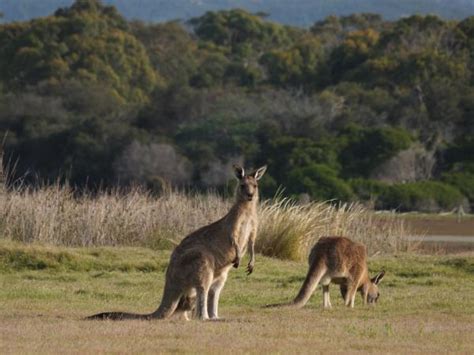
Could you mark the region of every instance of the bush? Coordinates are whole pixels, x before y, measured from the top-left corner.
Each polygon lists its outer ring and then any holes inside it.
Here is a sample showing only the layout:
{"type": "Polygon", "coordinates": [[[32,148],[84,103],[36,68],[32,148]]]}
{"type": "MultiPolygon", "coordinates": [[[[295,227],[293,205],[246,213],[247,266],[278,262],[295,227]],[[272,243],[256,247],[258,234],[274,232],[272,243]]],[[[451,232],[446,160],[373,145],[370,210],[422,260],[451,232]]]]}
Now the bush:
{"type": "Polygon", "coordinates": [[[360,199],[365,201],[378,198],[379,195],[389,187],[387,184],[376,180],[359,178],[357,179],[353,179],[349,180],[349,184],[356,195],[360,199]]]}
{"type": "Polygon", "coordinates": [[[341,163],[347,176],[366,177],[377,167],[381,164],[394,156],[399,152],[408,148],[412,142],[412,138],[408,132],[403,129],[391,127],[373,128],[365,128],[355,125],[348,125],[341,135],[342,148],[340,156],[341,163]]]}
{"type": "Polygon", "coordinates": [[[311,164],[311,165],[291,171],[288,180],[288,188],[291,193],[308,193],[313,199],[320,200],[332,200],[334,199],[344,201],[352,200],[353,194],[351,187],[338,177],[335,171],[325,165],[319,164],[311,164]]]}
{"type": "Polygon", "coordinates": [[[460,191],[468,198],[471,205],[474,205],[474,173],[458,172],[451,172],[443,175],[443,181],[455,187],[460,191]]]}
{"type": "Polygon", "coordinates": [[[450,210],[461,205],[465,205],[465,198],[457,188],[441,182],[431,181],[422,181],[413,183],[392,185],[387,187],[380,195],[376,204],[376,208],[389,209],[396,209],[402,211],[409,211],[438,212],[444,210],[450,210]]]}

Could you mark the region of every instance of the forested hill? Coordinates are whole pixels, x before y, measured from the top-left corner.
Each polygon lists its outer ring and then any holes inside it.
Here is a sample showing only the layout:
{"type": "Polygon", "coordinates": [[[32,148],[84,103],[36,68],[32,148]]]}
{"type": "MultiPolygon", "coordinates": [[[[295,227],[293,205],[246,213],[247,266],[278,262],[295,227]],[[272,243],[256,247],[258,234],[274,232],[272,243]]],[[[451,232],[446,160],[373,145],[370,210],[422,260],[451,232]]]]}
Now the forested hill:
{"type": "Polygon", "coordinates": [[[383,209],[438,211],[451,210],[461,205],[467,210],[474,200],[474,16],[458,21],[447,21],[435,16],[413,16],[389,22],[374,13],[327,17],[306,29],[283,25],[242,10],[210,12],[194,18],[184,26],[180,21],[152,24],[126,20],[115,7],[105,5],[98,0],[80,0],[48,17],[0,25],[0,138],[7,132],[4,161],[14,167],[11,182],[33,183],[66,179],[75,186],[93,188],[140,183],[156,190],[168,186],[226,189],[232,162],[241,162],[248,166],[270,165],[261,183],[263,195],[272,196],[282,185],[286,195],[299,196],[306,193],[311,199],[345,201],[361,200],[383,209]]]}
{"type": "MultiPolygon", "coordinates": [[[[376,13],[382,15],[385,19],[393,20],[416,14],[434,14],[447,19],[462,19],[469,16],[474,15],[474,1],[469,0],[330,0],[205,0],[106,0],[105,3],[113,5],[128,19],[139,19],[144,21],[161,22],[174,19],[186,20],[193,17],[201,16],[207,11],[215,11],[234,8],[241,8],[251,12],[263,12],[269,14],[269,18],[278,22],[302,27],[306,27],[330,15],[349,15],[357,12],[376,13]]],[[[50,14],[60,7],[72,5],[73,0],[0,0],[0,12],[4,13],[4,21],[25,20],[50,14]]]]}

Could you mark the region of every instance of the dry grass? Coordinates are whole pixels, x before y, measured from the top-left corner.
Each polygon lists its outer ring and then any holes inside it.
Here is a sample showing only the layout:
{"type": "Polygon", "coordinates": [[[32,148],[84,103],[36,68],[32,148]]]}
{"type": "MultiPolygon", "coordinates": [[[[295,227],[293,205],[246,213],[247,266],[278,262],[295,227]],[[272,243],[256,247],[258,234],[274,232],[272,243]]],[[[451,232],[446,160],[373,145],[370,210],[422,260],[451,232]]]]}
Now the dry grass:
{"type": "Polygon", "coordinates": [[[267,256],[275,256],[286,259],[299,260],[306,257],[310,249],[321,236],[330,236],[345,235],[356,241],[361,242],[367,246],[369,254],[388,253],[408,250],[410,246],[404,238],[408,233],[405,223],[393,213],[378,215],[359,204],[345,204],[337,205],[321,202],[300,205],[288,199],[284,199],[277,201],[268,201],[263,204],[260,212],[261,224],[257,241],[258,251],[267,256]]]}
{"type": "Polygon", "coordinates": [[[13,191],[0,198],[0,234],[3,238],[28,243],[35,242],[68,246],[104,246],[109,245],[146,246],[155,247],[164,241],[175,242],[198,226],[209,223],[219,218],[230,204],[214,194],[203,196],[178,193],[169,193],[161,197],[157,198],[142,190],[134,189],[125,194],[117,191],[104,193],[94,196],[86,194],[75,196],[72,190],[65,187],[55,186],[35,190],[13,191]]]}
{"type": "MultiPolygon", "coordinates": [[[[101,193],[95,196],[84,194],[79,196],[64,186],[53,186],[34,190],[16,190],[0,196],[0,236],[4,239],[28,243],[32,242],[66,246],[143,246],[157,249],[170,247],[192,231],[223,216],[232,203],[213,193],[203,195],[172,192],[156,197],[140,189],[134,189],[127,193],[113,192],[101,193]]],[[[332,205],[328,203],[317,203],[299,205],[289,200],[264,201],[261,210],[261,222],[257,250],[265,255],[295,260],[305,258],[309,249],[321,235],[345,235],[369,245],[369,253],[389,253],[407,249],[407,245],[401,241],[405,231],[405,224],[394,215],[379,216],[357,204],[332,205]]]]}

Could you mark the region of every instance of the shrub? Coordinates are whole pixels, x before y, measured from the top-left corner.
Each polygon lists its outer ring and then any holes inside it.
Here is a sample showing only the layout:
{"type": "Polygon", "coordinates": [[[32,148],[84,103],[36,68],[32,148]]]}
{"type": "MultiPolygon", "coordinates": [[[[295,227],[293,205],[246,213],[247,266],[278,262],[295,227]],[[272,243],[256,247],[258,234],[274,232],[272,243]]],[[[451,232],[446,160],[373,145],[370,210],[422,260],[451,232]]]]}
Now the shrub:
{"type": "Polygon", "coordinates": [[[438,212],[444,210],[450,210],[460,205],[465,203],[465,198],[457,188],[441,182],[433,181],[423,181],[419,182],[393,185],[386,188],[380,195],[377,201],[377,207],[385,209],[396,209],[402,211],[409,211],[438,212]]]}
{"type": "Polygon", "coordinates": [[[375,199],[389,186],[385,183],[375,180],[359,178],[355,179],[352,179],[348,182],[354,192],[358,198],[365,201],[375,199]]]}
{"type": "Polygon", "coordinates": [[[349,125],[343,132],[341,138],[342,148],[340,156],[342,165],[347,176],[363,176],[367,177],[373,170],[381,164],[394,156],[399,152],[408,148],[412,142],[412,138],[408,132],[403,129],[391,127],[373,128],[365,128],[355,125],[349,125]]]}
{"type": "Polygon", "coordinates": [[[311,165],[291,171],[288,178],[288,188],[290,192],[297,193],[308,193],[313,199],[322,200],[334,200],[348,201],[352,199],[353,193],[350,186],[337,176],[336,172],[328,166],[320,164],[311,164],[311,165]]]}
{"type": "Polygon", "coordinates": [[[474,205],[474,173],[460,172],[451,172],[443,175],[443,181],[455,187],[460,191],[468,198],[471,205],[474,205]]]}

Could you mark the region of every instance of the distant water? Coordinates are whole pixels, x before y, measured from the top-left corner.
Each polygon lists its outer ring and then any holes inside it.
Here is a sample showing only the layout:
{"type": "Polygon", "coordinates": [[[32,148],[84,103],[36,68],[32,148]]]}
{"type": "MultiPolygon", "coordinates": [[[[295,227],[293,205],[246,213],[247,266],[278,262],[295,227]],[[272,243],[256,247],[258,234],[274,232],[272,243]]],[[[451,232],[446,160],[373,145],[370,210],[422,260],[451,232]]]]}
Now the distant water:
{"type": "Polygon", "coordinates": [[[408,240],[413,241],[431,242],[450,243],[474,243],[474,236],[461,236],[439,235],[429,235],[427,236],[410,236],[406,237],[408,240]]]}
{"type": "MultiPolygon", "coordinates": [[[[447,19],[462,19],[474,14],[474,0],[357,0],[250,0],[103,0],[103,3],[116,6],[122,15],[130,19],[140,19],[145,21],[160,22],[175,19],[181,19],[186,20],[193,17],[200,16],[206,12],[234,8],[242,8],[252,12],[263,12],[269,14],[271,20],[292,25],[306,27],[330,15],[345,15],[364,12],[381,14],[385,19],[393,20],[415,14],[435,14],[447,19]]],[[[5,15],[0,21],[26,20],[35,17],[50,15],[59,7],[70,6],[75,0],[0,0],[0,11],[5,15]]]]}

